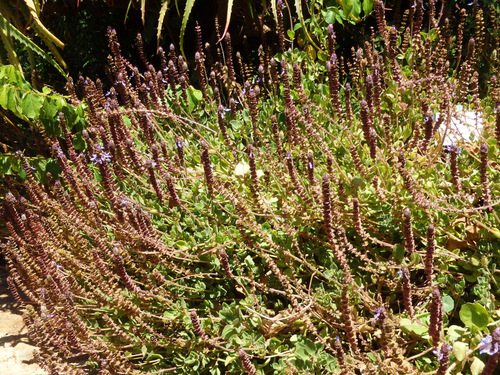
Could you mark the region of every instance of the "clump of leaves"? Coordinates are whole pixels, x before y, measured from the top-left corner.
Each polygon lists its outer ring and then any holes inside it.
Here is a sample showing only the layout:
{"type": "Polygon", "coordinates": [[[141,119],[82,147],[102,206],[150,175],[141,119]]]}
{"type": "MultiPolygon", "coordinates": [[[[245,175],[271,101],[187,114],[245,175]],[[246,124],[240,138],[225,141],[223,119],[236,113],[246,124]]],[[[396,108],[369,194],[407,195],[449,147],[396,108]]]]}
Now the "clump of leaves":
{"type": "MultiPolygon", "coordinates": [[[[491,37],[498,49],[498,37],[479,26],[476,39],[464,44],[468,54],[450,69],[456,42],[445,21],[441,27],[431,5],[424,26],[422,1],[409,9],[400,30],[386,25],[381,1],[375,3],[378,16],[377,44],[368,42],[348,56],[336,56],[334,27],[327,28],[326,63],[315,61],[305,52],[286,50],[284,37],[280,35],[281,53],[269,55],[270,46],[263,46],[255,69],[224,39],[225,59],[208,64],[212,57],[199,41],[195,69],[199,90],[190,85],[189,65],[171,49],[167,55],[160,51],[158,71],[141,52],[140,70],[122,56],[116,32],[109,30],[113,88],[106,94],[99,83],[82,77],[69,88],[72,103],[84,107],[88,125],[81,133],[86,145],[76,148],[72,120],[63,112],[57,118],[61,136],[41,136],[60,168],[60,173],[48,173],[42,182],[31,168],[32,159],[17,153],[26,178],[22,184],[11,183],[3,208],[10,237],[2,247],[10,271],[9,286],[26,311],[25,320],[32,338],[40,347],[39,364],[53,373],[162,373],[355,373],[356,369],[373,373],[464,372],[492,374],[498,360],[498,260],[500,256],[498,206],[499,85],[492,74],[487,97],[480,98],[475,70],[487,45],[478,41],[491,37]],[[476,139],[464,139],[446,147],[458,118],[472,111],[475,125],[484,124],[476,139]]],[[[33,124],[43,130],[43,119],[33,124]]],[[[493,61],[489,73],[499,70],[493,61]]]]}

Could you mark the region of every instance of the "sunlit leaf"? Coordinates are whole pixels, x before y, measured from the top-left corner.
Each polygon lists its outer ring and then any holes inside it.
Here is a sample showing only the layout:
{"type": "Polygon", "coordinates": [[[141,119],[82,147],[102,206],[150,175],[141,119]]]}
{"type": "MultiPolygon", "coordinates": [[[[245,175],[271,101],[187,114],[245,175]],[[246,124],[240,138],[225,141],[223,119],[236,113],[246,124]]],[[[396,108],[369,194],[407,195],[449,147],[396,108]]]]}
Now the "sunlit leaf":
{"type": "Polygon", "coordinates": [[[43,104],[43,99],[39,96],[33,93],[28,92],[22,97],[21,101],[21,105],[22,113],[29,118],[33,119],[38,118],[40,114],[40,110],[43,104]]]}
{"type": "Polygon", "coordinates": [[[186,3],[183,16],[181,25],[180,38],[180,46],[181,52],[184,56],[184,50],[183,46],[184,42],[184,37],[187,25],[188,20],[194,4],[195,0],[187,0],[186,3]]]}
{"type": "Polygon", "coordinates": [[[227,11],[225,27],[221,37],[221,41],[225,36],[226,34],[230,23],[231,17],[232,8],[233,4],[233,0],[228,0],[227,11]]]}
{"type": "Polygon", "coordinates": [[[57,62],[38,46],[34,43],[11,24],[0,14],[0,29],[4,29],[10,35],[23,45],[25,48],[29,49],[37,54],[47,61],[51,65],[56,69],[67,79],[67,76],[63,69],[57,62]]]}
{"type": "Polygon", "coordinates": [[[168,7],[170,0],[163,0],[162,6],[161,6],[158,20],[157,33],[157,49],[159,46],[160,38],[164,20],[168,7]]]}
{"type": "Polygon", "coordinates": [[[488,323],[488,313],[484,307],[478,303],[467,303],[462,306],[459,315],[461,320],[467,327],[472,328],[485,329],[488,323]]]}

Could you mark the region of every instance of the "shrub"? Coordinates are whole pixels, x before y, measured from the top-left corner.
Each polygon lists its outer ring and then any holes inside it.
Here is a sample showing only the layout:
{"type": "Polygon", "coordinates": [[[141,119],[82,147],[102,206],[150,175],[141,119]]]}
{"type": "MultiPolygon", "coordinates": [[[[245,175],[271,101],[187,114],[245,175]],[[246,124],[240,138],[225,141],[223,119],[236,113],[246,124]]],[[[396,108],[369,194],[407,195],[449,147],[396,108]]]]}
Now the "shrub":
{"type": "Polygon", "coordinates": [[[27,178],[21,186],[12,183],[3,208],[10,237],[2,248],[10,272],[9,287],[26,311],[25,319],[31,338],[39,345],[38,360],[51,373],[278,373],[418,373],[426,371],[492,374],[498,361],[498,272],[499,246],[498,215],[499,172],[497,158],[500,135],[499,85],[492,73],[498,69],[498,61],[490,60],[487,94],[481,98],[476,68],[484,55],[498,53],[499,28],[488,27],[479,7],[472,8],[480,22],[474,38],[463,44],[468,53],[460,58],[462,42],[446,20],[439,21],[431,2],[424,22],[423,2],[407,10],[401,30],[386,25],[381,0],[375,3],[378,31],[350,56],[336,56],[334,27],[327,29],[328,63],[313,61],[307,53],[289,49],[273,55],[264,44],[254,70],[232,48],[229,34],[223,41],[224,52],[204,49],[199,28],[195,64],[191,69],[199,88],[190,85],[190,68],[174,50],[160,53],[158,70],[141,53],[141,70],[122,57],[116,33],[109,29],[111,91],[104,93],[100,83],[82,77],[69,87],[72,104],[84,106],[88,125],[81,133],[85,143],[84,151],[76,149],[67,116],[59,114],[61,137],[42,137],[60,167],[60,175],[47,173],[43,184],[32,171],[30,158],[17,154],[27,178]],[[485,125],[477,138],[446,143],[457,117],[466,112],[485,125]]]}

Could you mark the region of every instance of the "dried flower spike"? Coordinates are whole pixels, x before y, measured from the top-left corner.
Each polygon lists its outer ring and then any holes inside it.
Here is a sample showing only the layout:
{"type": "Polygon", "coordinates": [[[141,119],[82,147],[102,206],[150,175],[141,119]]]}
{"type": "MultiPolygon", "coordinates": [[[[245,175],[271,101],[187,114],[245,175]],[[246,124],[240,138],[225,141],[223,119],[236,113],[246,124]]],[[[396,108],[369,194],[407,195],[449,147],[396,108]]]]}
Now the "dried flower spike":
{"type": "Polygon", "coordinates": [[[196,335],[202,339],[204,341],[208,341],[209,339],[208,335],[204,332],[202,328],[197,314],[195,310],[191,310],[190,313],[190,318],[192,322],[196,335]]]}
{"type": "Polygon", "coordinates": [[[257,372],[250,359],[248,355],[242,348],[238,349],[238,354],[241,361],[243,365],[243,367],[245,371],[248,375],[257,375],[257,372]]]}
{"type": "Polygon", "coordinates": [[[209,152],[208,151],[208,147],[205,141],[202,140],[200,143],[202,148],[201,158],[203,166],[209,196],[213,198],[214,192],[214,179],[212,170],[212,166],[210,162],[209,152]]]}
{"type": "Polygon", "coordinates": [[[437,369],[436,375],[443,375],[445,374],[449,364],[449,355],[452,348],[452,346],[448,344],[444,343],[441,347],[440,349],[436,349],[432,352],[438,357],[439,364],[438,371],[437,369]]]}
{"type": "Polygon", "coordinates": [[[432,223],[428,225],[427,236],[427,245],[425,261],[425,272],[428,283],[431,285],[433,284],[434,261],[435,243],[435,229],[432,223]]]}
{"type": "Polygon", "coordinates": [[[401,270],[401,274],[403,281],[403,303],[406,310],[412,319],[414,318],[414,311],[412,299],[412,290],[410,281],[410,277],[408,269],[406,267],[401,270]]]}
{"type": "Polygon", "coordinates": [[[415,253],[415,244],[412,226],[411,213],[410,209],[406,207],[403,211],[404,221],[404,225],[403,232],[405,240],[405,245],[407,252],[411,254],[415,253]]]}
{"type": "Polygon", "coordinates": [[[431,295],[431,301],[429,307],[430,312],[429,335],[431,336],[433,345],[436,349],[438,347],[441,337],[441,332],[443,324],[443,314],[442,299],[441,294],[439,288],[434,288],[434,289],[431,295]]]}

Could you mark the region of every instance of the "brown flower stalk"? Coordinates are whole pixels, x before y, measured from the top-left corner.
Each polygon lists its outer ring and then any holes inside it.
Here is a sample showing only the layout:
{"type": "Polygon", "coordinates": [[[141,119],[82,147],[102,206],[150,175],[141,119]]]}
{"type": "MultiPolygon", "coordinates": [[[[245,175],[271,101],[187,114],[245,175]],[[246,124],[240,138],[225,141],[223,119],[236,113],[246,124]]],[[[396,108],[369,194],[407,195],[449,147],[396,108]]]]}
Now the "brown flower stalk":
{"type": "Polygon", "coordinates": [[[440,355],[439,362],[439,366],[437,372],[436,370],[436,375],[445,375],[447,368],[448,370],[449,362],[449,357],[452,346],[445,343],[443,343],[439,351],[440,355]]]}
{"type": "Polygon", "coordinates": [[[224,42],[226,65],[228,69],[229,86],[231,86],[236,83],[236,78],[234,68],[232,52],[231,37],[229,33],[229,32],[225,34],[224,42]]]}
{"type": "Polygon", "coordinates": [[[404,222],[403,231],[405,242],[405,247],[407,252],[411,254],[415,253],[415,242],[413,232],[412,223],[411,212],[409,208],[405,208],[403,211],[404,222]]]}
{"type": "Polygon", "coordinates": [[[435,242],[435,229],[432,223],[428,225],[427,236],[427,245],[425,261],[425,272],[427,280],[429,285],[433,285],[434,262],[435,242]]]}
{"type": "Polygon", "coordinates": [[[249,160],[250,173],[252,182],[250,186],[251,191],[253,196],[257,197],[260,191],[260,187],[258,178],[257,173],[257,169],[255,160],[255,156],[254,149],[252,144],[248,144],[247,147],[247,153],[249,160]]]}
{"type": "Polygon", "coordinates": [[[234,276],[231,271],[231,269],[229,264],[227,252],[226,253],[225,249],[220,249],[219,252],[219,258],[221,262],[224,272],[228,277],[233,278],[234,276]]]}
{"type": "MultiPolygon", "coordinates": [[[[491,206],[491,198],[490,189],[489,185],[487,172],[488,162],[488,146],[484,141],[480,147],[480,172],[482,188],[482,195],[484,202],[484,206],[491,206]]],[[[491,211],[492,209],[491,207],[487,210],[491,211]]]]}
{"type": "Polygon", "coordinates": [[[250,359],[248,355],[242,348],[238,349],[238,354],[241,361],[244,369],[247,374],[250,375],[257,375],[257,372],[250,359]]]}
{"type": "Polygon", "coordinates": [[[412,291],[409,272],[408,268],[404,267],[401,271],[402,278],[403,284],[403,303],[406,310],[410,316],[413,321],[414,318],[414,311],[412,299],[412,291]]]}
{"type": "Polygon", "coordinates": [[[495,129],[495,135],[498,143],[500,144],[500,106],[498,103],[495,110],[496,114],[495,129]]]}
{"type": "Polygon", "coordinates": [[[431,336],[433,345],[436,349],[438,347],[441,337],[441,332],[443,324],[443,314],[442,299],[441,294],[439,288],[437,287],[433,289],[431,296],[431,301],[429,305],[430,316],[429,331],[429,335],[431,336]]]}
{"type": "Polygon", "coordinates": [[[209,338],[207,334],[206,334],[201,326],[198,316],[195,310],[191,310],[190,313],[190,318],[194,328],[195,334],[199,337],[204,341],[209,341],[209,338]]]}
{"type": "Polygon", "coordinates": [[[200,142],[202,150],[201,154],[201,158],[203,166],[205,177],[205,178],[207,185],[208,194],[212,199],[214,195],[214,179],[212,171],[212,166],[210,160],[208,149],[206,142],[202,140],[200,142]]]}
{"type": "Polygon", "coordinates": [[[183,167],[184,165],[184,153],[183,146],[184,148],[184,143],[181,137],[178,137],[177,136],[175,145],[177,156],[176,160],[178,165],[177,166],[179,169],[183,167]]]}
{"type": "Polygon", "coordinates": [[[359,354],[359,350],[356,333],[352,317],[350,305],[349,303],[348,292],[349,279],[345,276],[341,297],[341,311],[342,317],[344,324],[344,329],[346,333],[347,340],[351,348],[354,353],[359,354]]]}
{"type": "Polygon", "coordinates": [[[286,158],[286,163],[288,172],[291,179],[294,187],[298,196],[299,196],[304,200],[307,205],[312,204],[312,200],[311,199],[306,193],[303,188],[301,183],[298,178],[294,164],[293,159],[291,152],[287,152],[286,158]]]}
{"type": "Polygon", "coordinates": [[[278,33],[280,52],[283,53],[285,52],[285,36],[283,20],[283,4],[282,0],[277,0],[276,7],[277,13],[278,29],[278,33]]]}
{"type": "Polygon", "coordinates": [[[336,36],[334,30],[334,25],[331,23],[330,23],[327,28],[328,38],[328,52],[330,57],[332,56],[335,50],[336,40],[336,36]]]}
{"type": "Polygon", "coordinates": [[[341,119],[343,114],[339,96],[340,88],[339,76],[337,64],[338,64],[337,59],[335,52],[331,53],[331,60],[326,62],[326,66],[329,82],[330,95],[332,106],[335,112],[339,119],[341,119]]]}
{"type": "Polygon", "coordinates": [[[336,357],[342,372],[342,374],[347,374],[347,367],[345,359],[345,354],[343,350],[341,342],[339,336],[337,336],[335,341],[336,357]]]}

